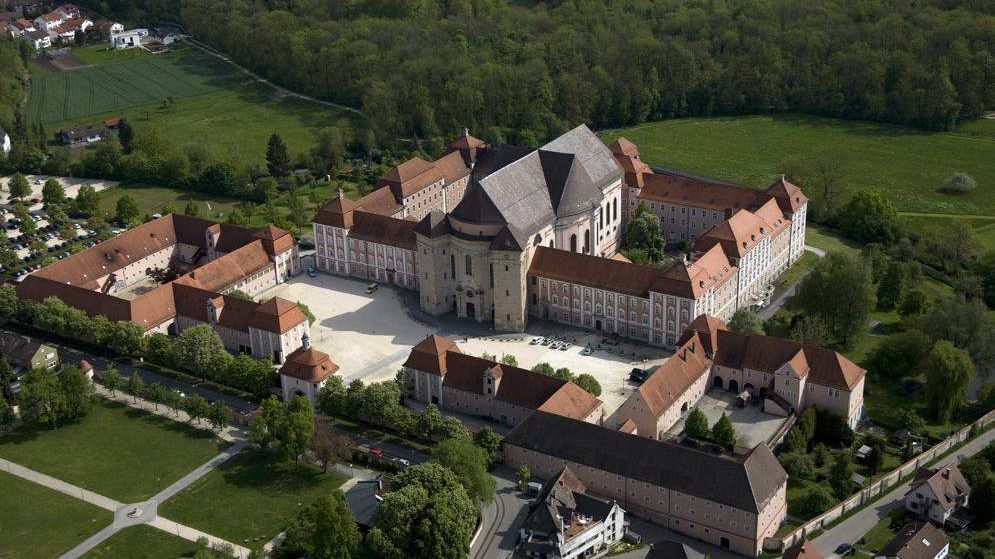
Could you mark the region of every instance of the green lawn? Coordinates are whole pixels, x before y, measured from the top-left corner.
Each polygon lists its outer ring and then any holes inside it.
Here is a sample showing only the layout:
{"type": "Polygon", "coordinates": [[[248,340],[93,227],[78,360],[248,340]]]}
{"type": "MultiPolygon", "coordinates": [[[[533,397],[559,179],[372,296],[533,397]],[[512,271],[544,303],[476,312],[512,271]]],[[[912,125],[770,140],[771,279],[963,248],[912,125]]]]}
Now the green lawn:
{"type": "Polygon", "coordinates": [[[93,65],[66,72],[34,71],[28,110],[30,122],[42,122],[50,132],[79,123],[95,123],[112,116],[125,116],[137,130],[154,129],[164,139],[178,146],[199,144],[216,154],[241,162],[263,164],[267,139],[273,131],[281,134],[292,152],[306,151],[312,147],[319,129],[346,121],[350,113],[294,98],[286,98],[216,59],[195,49],[181,46],[165,54],[153,55],[132,49],[114,52],[88,47],[76,50],[77,57],[93,65]],[[172,96],[174,104],[166,110],[161,106],[163,99],[172,96]]]}
{"type": "Polygon", "coordinates": [[[217,454],[227,445],[208,433],[168,419],[152,415],[101,399],[96,399],[90,413],[80,421],[53,430],[24,427],[0,438],[0,456],[27,467],[125,503],[145,500],[217,454]]]}
{"type": "Polygon", "coordinates": [[[278,462],[267,454],[257,451],[245,451],[203,477],[182,492],[159,506],[159,514],[176,521],[199,529],[232,542],[252,548],[259,548],[285,528],[301,508],[317,495],[336,490],[346,479],[335,471],[323,475],[320,469],[309,466],[278,462]]]}
{"type": "Polygon", "coordinates": [[[44,559],[58,557],[110,523],[114,517],[111,512],[0,471],[0,554],[1,559],[44,559]]]}
{"type": "Polygon", "coordinates": [[[181,557],[193,557],[199,547],[196,543],[185,540],[147,525],[138,525],[123,529],[94,549],[83,555],[83,559],[116,559],[120,558],[137,559],[173,559],[181,557]]]}
{"type": "Polygon", "coordinates": [[[982,121],[966,124],[951,132],[937,133],[887,125],[801,116],[744,117],[680,119],[649,123],[605,133],[606,141],[622,135],[639,145],[641,157],[649,163],[719,178],[759,188],[767,186],[781,169],[825,152],[839,153],[847,168],[846,183],[859,187],[875,187],[887,193],[900,211],[995,215],[995,121],[982,121]],[[965,195],[946,194],[938,190],[944,178],[956,171],[964,171],[972,175],[980,185],[976,191],[965,195]]]}

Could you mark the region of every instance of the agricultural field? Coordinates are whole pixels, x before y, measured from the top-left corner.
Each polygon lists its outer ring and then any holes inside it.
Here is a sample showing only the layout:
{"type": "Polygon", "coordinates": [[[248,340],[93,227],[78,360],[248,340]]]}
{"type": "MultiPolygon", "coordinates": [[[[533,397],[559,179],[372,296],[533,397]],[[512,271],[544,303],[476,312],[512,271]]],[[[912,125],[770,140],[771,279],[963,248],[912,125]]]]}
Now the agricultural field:
{"type": "Polygon", "coordinates": [[[181,46],[163,54],[156,55],[133,49],[112,53],[99,45],[75,50],[77,69],[59,71],[46,64],[33,64],[28,111],[30,123],[41,122],[49,132],[84,123],[98,123],[109,117],[124,116],[136,130],[154,129],[164,139],[178,146],[199,144],[216,154],[242,162],[263,164],[267,138],[272,132],[280,132],[292,152],[310,150],[319,129],[349,122],[346,112],[298,99],[283,97],[268,86],[259,83],[230,66],[194,48],[181,46]],[[163,104],[168,97],[173,103],[163,104]]]}
{"type": "Polygon", "coordinates": [[[931,220],[979,216],[969,222],[981,242],[991,248],[995,244],[995,219],[995,119],[984,119],[964,124],[949,132],[934,133],[888,125],[800,116],[757,116],[747,117],[680,119],[643,124],[627,129],[607,131],[602,135],[607,142],[622,135],[639,145],[641,157],[648,163],[718,178],[758,188],[766,187],[778,172],[828,153],[842,160],[847,170],[844,182],[849,188],[874,187],[887,194],[913,230],[929,225],[931,220]],[[977,180],[979,187],[969,194],[949,194],[939,190],[944,178],[957,171],[967,172],[977,180]]]}

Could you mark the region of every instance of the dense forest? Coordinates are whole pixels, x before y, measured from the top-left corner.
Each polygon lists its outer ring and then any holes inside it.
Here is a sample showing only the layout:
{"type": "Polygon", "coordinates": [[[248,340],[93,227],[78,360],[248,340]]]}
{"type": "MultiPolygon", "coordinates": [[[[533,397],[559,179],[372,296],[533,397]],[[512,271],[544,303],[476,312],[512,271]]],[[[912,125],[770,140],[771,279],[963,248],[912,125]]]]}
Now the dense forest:
{"type": "Polygon", "coordinates": [[[24,126],[20,111],[24,91],[22,80],[25,68],[19,45],[6,33],[1,33],[0,38],[0,128],[5,129],[8,133],[15,134],[24,126]]]}
{"type": "Polygon", "coordinates": [[[198,38],[232,55],[236,60],[290,88],[362,109],[381,138],[447,136],[467,125],[488,140],[534,144],[582,121],[606,128],[671,117],[795,112],[897,123],[939,130],[995,107],[995,2],[989,0],[580,0],[540,3],[522,0],[92,0],[90,6],[136,23],[177,20],[198,38]]]}

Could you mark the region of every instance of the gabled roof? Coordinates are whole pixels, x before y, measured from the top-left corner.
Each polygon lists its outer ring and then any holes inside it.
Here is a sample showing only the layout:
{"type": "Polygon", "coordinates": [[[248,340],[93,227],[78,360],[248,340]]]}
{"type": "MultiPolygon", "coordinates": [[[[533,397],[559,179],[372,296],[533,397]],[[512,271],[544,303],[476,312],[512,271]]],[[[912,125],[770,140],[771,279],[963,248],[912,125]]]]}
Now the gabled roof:
{"type": "Polygon", "coordinates": [[[933,559],[950,543],[945,534],[930,522],[914,521],[904,526],[891,541],[886,544],[875,556],[882,557],[904,559],[933,559]]]}
{"type": "Polygon", "coordinates": [[[352,239],[359,240],[403,248],[409,250],[416,250],[415,228],[418,222],[406,219],[398,219],[393,217],[360,211],[353,212],[353,224],[348,236],[352,239]]]}
{"type": "Polygon", "coordinates": [[[651,545],[651,549],[644,559],[706,559],[706,555],[697,551],[683,543],[668,540],[657,542],[651,545]]]}
{"type": "Polygon", "coordinates": [[[445,360],[446,371],[443,381],[444,387],[483,395],[483,374],[496,366],[500,367],[496,376],[501,378],[494,399],[529,409],[534,409],[583,420],[602,405],[601,401],[591,395],[573,383],[517,367],[501,364],[488,360],[454,351],[448,351],[445,360]]]}
{"type": "Polygon", "coordinates": [[[658,416],[684,395],[687,389],[704,374],[708,372],[710,364],[701,341],[697,334],[692,334],[690,338],[679,347],[673,356],[652,371],[646,381],[639,387],[638,391],[652,414],[658,416]]]}
{"type": "Polygon", "coordinates": [[[359,199],[356,203],[356,209],[361,209],[366,212],[382,215],[392,216],[403,208],[395,198],[390,188],[386,187],[382,187],[376,189],[359,199]]]}
{"type": "Polygon", "coordinates": [[[634,143],[623,137],[618,138],[607,146],[614,155],[618,155],[629,156],[638,155],[638,148],[634,143]]]}
{"type": "Polygon", "coordinates": [[[537,411],[513,429],[504,439],[503,444],[530,450],[608,472],[756,513],[786,484],[787,475],[766,444],[761,444],[744,456],[720,455],[677,444],[625,433],[566,417],[537,411]]]}
{"type": "MultiPolygon", "coordinates": [[[[565,543],[584,532],[589,525],[589,521],[599,522],[605,519],[614,507],[614,503],[593,498],[587,494],[587,488],[568,467],[564,467],[557,475],[546,482],[537,497],[530,506],[521,527],[532,537],[526,545],[532,547],[545,544],[551,547],[557,546],[557,536],[563,537],[565,543]]],[[[549,549],[554,553],[559,550],[549,549]]]]}
{"type": "Polygon", "coordinates": [[[376,188],[389,187],[396,200],[401,200],[445,178],[443,174],[432,164],[418,157],[414,157],[393,168],[379,179],[376,188]]]}
{"type": "Polygon", "coordinates": [[[617,165],[611,152],[594,132],[585,125],[581,124],[568,132],[558,137],[540,148],[547,151],[573,154],[597,187],[603,189],[622,177],[622,172],[617,165]]]}
{"type": "Polygon", "coordinates": [[[642,199],[670,204],[691,206],[732,213],[739,209],[756,207],[759,196],[765,200],[771,196],[749,188],[667,172],[655,172],[644,177],[644,185],[639,197],[642,199]]]}
{"type": "Polygon", "coordinates": [[[656,292],[671,294],[693,299],[698,297],[710,288],[721,285],[735,275],[737,267],[732,265],[721,248],[717,245],[711,247],[692,261],[674,263],[664,271],[661,278],[654,283],[651,290],[656,292]]]}
{"type": "Polygon", "coordinates": [[[539,155],[542,169],[553,210],[557,217],[568,217],[590,209],[595,205],[602,195],[582,165],[577,162],[574,155],[540,150],[539,155]]]}
{"type": "Polygon", "coordinates": [[[923,485],[928,486],[937,502],[936,504],[946,511],[954,509],[964,500],[960,497],[966,497],[970,492],[970,487],[957,466],[952,464],[935,469],[920,468],[916,473],[916,477],[911,484],[911,490],[923,485]]]}
{"type": "Polygon", "coordinates": [[[263,269],[271,264],[270,256],[265,249],[261,240],[257,240],[213,260],[176,279],[175,283],[189,285],[213,292],[221,292],[243,279],[263,269]]]}
{"type": "Polygon", "coordinates": [[[43,347],[47,347],[39,340],[26,336],[4,331],[0,332],[0,354],[7,359],[10,364],[16,367],[29,367],[31,361],[37,353],[43,347]]]}
{"type": "Polygon", "coordinates": [[[645,298],[654,282],[661,277],[663,272],[656,268],[541,246],[536,247],[529,270],[529,275],[537,276],[645,298]]]}
{"type": "Polygon", "coordinates": [[[818,550],[810,540],[802,540],[793,546],[786,549],[783,556],[783,559],[824,559],[824,557],[818,550]]]}

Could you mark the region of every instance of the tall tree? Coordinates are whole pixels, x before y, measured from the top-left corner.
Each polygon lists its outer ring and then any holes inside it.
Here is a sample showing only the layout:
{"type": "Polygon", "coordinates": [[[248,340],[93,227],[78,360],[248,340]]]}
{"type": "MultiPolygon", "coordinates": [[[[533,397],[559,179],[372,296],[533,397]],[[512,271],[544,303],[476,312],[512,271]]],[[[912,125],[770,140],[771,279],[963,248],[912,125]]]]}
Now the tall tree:
{"type": "Polygon", "coordinates": [[[816,264],[811,272],[804,279],[799,289],[799,297],[806,312],[822,320],[835,341],[846,345],[861,333],[865,326],[869,315],[875,304],[875,296],[870,272],[863,263],[842,253],[830,253],[816,264]]]}
{"type": "Polygon", "coordinates": [[[974,375],[974,367],[968,354],[947,341],[942,340],[935,343],[926,362],[926,396],[936,420],[941,423],[947,422],[953,413],[964,401],[967,388],[974,375]]]}
{"type": "Polygon", "coordinates": [[[588,373],[583,373],[576,376],[573,381],[577,385],[584,390],[595,397],[599,397],[602,393],[602,389],[597,379],[592,375],[588,373]]]}
{"type": "Polygon", "coordinates": [[[685,420],[685,425],[684,429],[686,434],[694,438],[701,439],[705,439],[709,436],[707,420],[704,414],[697,408],[693,408],[685,420]]]}
{"type": "Polygon", "coordinates": [[[92,402],[93,388],[91,381],[76,366],[64,366],[59,377],[59,386],[62,393],[62,407],[60,420],[74,419],[85,415],[89,410],[92,402]]]}
{"type": "Polygon", "coordinates": [[[295,396],[287,405],[285,417],[280,428],[278,438],[286,456],[296,461],[307,448],[315,430],[313,408],[307,400],[300,396],[295,396]]]}
{"type": "Polygon", "coordinates": [[[897,212],[889,199],[880,192],[866,189],[855,192],[846,205],[841,208],[836,218],[839,228],[849,237],[858,241],[866,243],[874,242],[889,243],[895,241],[898,237],[900,230],[897,212]]]}
{"type": "Polygon", "coordinates": [[[290,170],[290,156],[286,145],[280,134],[274,133],[269,138],[266,153],[267,168],[270,175],[275,178],[281,178],[287,175],[290,170]]]}
{"type": "Polygon", "coordinates": [[[115,219],[129,225],[135,225],[139,220],[141,216],[140,209],[137,200],[130,195],[126,194],[116,201],[115,219]]]}
{"type": "Polygon", "coordinates": [[[30,196],[31,190],[29,182],[20,172],[16,172],[11,178],[8,183],[9,197],[12,200],[18,200],[30,196]]]}
{"type": "Polygon", "coordinates": [[[273,555],[278,558],[289,559],[353,559],[359,556],[361,537],[348,504],[339,492],[335,491],[318,497],[299,513],[287,528],[285,539],[273,555]]]}
{"type": "Polygon", "coordinates": [[[663,260],[665,242],[660,233],[660,219],[653,214],[646,202],[640,202],[637,207],[626,229],[623,241],[623,246],[626,250],[635,251],[640,251],[645,254],[649,261],[644,263],[654,263],[663,260]]]}
{"type": "Polygon", "coordinates": [[[829,483],[838,499],[843,499],[849,496],[852,490],[852,468],[849,456],[847,452],[842,452],[837,458],[830,470],[829,477],[829,483]]]}
{"type": "Polygon", "coordinates": [[[27,422],[47,424],[51,428],[55,428],[62,417],[65,406],[64,394],[60,388],[58,380],[54,372],[44,369],[33,369],[27,373],[21,381],[20,408],[22,418],[27,422]]]}
{"type": "Polygon", "coordinates": [[[432,458],[453,472],[457,477],[471,498],[478,503],[488,503],[493,499],[495,480],[487,470],[490,460],[486,451],[468,440],[458,439],[446,439],[439,443],[432,451],[432,458]]]}
{"type": "Polygon", "coordinates": [[[66,202],[66,198],[65,191],[59,179],[53,177],[46,180],[42,188],[42,199],[44,208],[50,212],[54,207],[62,205],[66,202]]]}
{"type": "Polygon", "coordinates": [[[106,369],[104,369],[104,373],[102,377],[104,386],[111,391],[111,396],[114,396],[118,388],[121,388],[121,373],[119,373],[114,365],[108,364],[106,369]]]}
{"type": "Polygon", "coordinates": [[[729,417],[723,414],[712,427],[711,433],[713,441],[726,448],[732,448],[735,443],[735,430],[729,417]]]}
{"type": "Polygon", "coordinates": [[[744,308],[736,311],[733,315],[728,323],[728,327],[730,331],[742,334],[764,334],[763,322],[759,315],[748,309],[744,308]]]}
{"type": "Polygon", "coordinates": [[[121,119],[118,129],[118,140],[122,147],[122,151],[126,154],[131,153],[132,149],[132,143],[135,136],[133,127],[130,124],[126,119],[121,119]]]}

